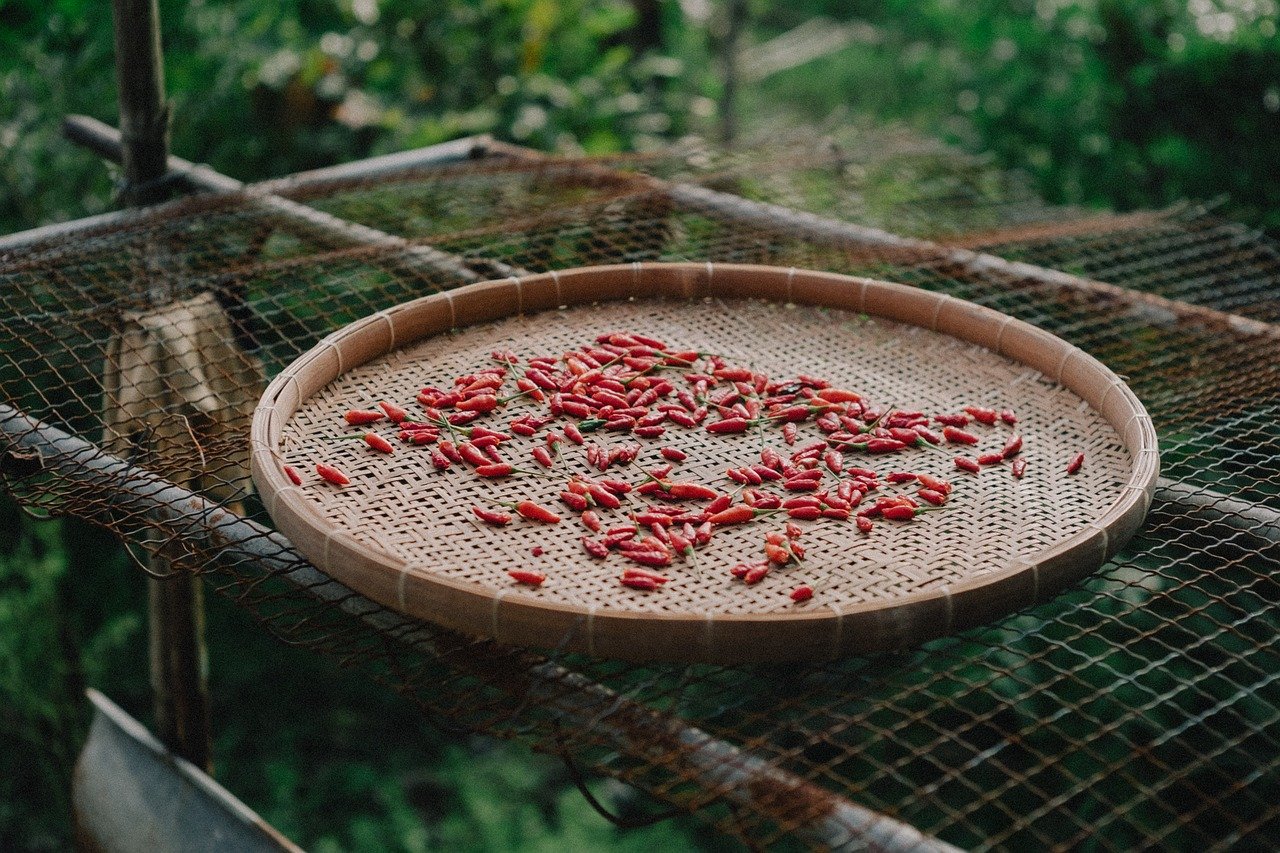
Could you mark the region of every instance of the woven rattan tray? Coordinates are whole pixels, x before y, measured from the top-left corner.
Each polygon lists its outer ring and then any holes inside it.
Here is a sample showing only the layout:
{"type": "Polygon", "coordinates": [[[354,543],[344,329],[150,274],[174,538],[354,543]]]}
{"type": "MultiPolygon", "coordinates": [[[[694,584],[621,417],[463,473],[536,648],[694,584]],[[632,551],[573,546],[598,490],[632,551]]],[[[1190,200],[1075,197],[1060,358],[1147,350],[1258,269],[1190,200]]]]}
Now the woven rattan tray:
{"type": "MultiPolygon", "coordinates": [[[[361,593],[406,614],[500,641],[630,659],[726,662],[807,659],[900,647],[985,622],[1055,594],[1111,557],[1143,522],[1156,481],[1159,454],[1152,422],[1124,382],[1096,360],[1054,336],[996,312],[946,296],[896,284],[781,268],[702,264],[638,264],[573,270],[479,284],[426,297],[373,315],[332,334],[275,377],[256,411],[252,433],[253,477],[272,519],[316,565],[361,593]],[[943,413],[974,405],[1016,410],[1028,465],[1025,477],[1014,480],[1005,464],[972,475],[954,470],[950,454],[919,452],[849,461],[885,472],[905,468],[947,477],[956,487],[946,509],[906,524],[882,523],[865,536],[850,522],[813,521],[803,535],[807,559],[749,587],[729,576],[730,565],[759,557],[763,532],[782,525],[758,522],[723,528],[696,562],[662,569],[673,581],[655,593],[620,586],[621,559],[593,560],[578,541],[586,531],[570,511],[554,526],[524,521],[493,529],[472,516],[472,505],[531,498],[554,507],[565,478],[526,476],[484,481],[460,466],[436,472],[424,448],[401,446],[391,455],[370,452],[341,413],[388,399],[410,407],[417,391],[491,364],[491,351],[556,355],[618,328],[660,337],[673,347],[716,352],[771,376],[822,375],[881,404],[943,413]],[[338,489],[313,475],[322,460],[343,468],[353,483],[338,489]],[[513,583],[506,573],[514,568],[544,571],[549,580],[537,589],[513,583]],[[813,599],[797,604],[787,594],[800,583],[815,587],[813,599]],[[1088,461],[1075,476],[1065,473],[1066,462],[1079,451],[1088,461]],[[300,487],[285,477],[286,463],[304,474],[300,487]]],[[[724,469],[758,459],[762,441],[787,451],[777,433],[729,437],[682,429],[645,444],[641,462],[656,463],[658,445],[676,445],[690,452],[680,476],[730,489],[724,469]]],[[[546,409],[518,399],[479,423],[499,429],[521,412],[546,409]]],[[[524,468],[537,438],[517,439],[502,452],[524,468]]],[[[1009,429],[1000,425],[984,431],[984,446],[999,448],[1009,429]]],[[[580,456],[566,453],[563,464],[580,474],[592,473],[580,456]]],[[[587,437],[606,445],[635,440],[603,433],[587,437]]]]}

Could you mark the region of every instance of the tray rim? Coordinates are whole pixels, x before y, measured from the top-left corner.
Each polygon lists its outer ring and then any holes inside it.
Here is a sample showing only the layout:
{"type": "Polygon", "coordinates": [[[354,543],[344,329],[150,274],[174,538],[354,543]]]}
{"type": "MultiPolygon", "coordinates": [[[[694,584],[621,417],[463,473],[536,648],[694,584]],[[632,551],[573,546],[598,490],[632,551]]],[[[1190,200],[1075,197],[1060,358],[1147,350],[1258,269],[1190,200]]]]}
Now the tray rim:
{"type": "Polygon", "coordinates": [[[1061,338],[1009,315],[947,295],[893,282],[794,268],[742,264],[634,262],[630,264],[583,267],[488,281],[431,294],[369,315],[329,334],[276,375],[255,408],[250,437],[252,479],[274,524],[321,570],[382,605],[456,631],[502,642],[631,660],[730,663],[821,659],[902,648],[982,624],[1052,597],[1108,561],[1140,527],[1150,507],[1159,471],[1158,439],[1149,414],[1125,382],[1101,362],[1061,338]],[[756,298],[854,311],[923,328],[977,345],[1037,371],[1074,392],[1115,429],[1133,460],[1122,494],[1082,530],[1029,557],[1014,558],[1004,567],[934,589],[842,608],[825,602],[801,612],[725,614],[657,613],[550,602],[506,588],[496,590],[474,582],[440,576],[428,566],[413,565],[327,524],[283,473],[275,450],[286,422],[308,397],[350,369],[424,338],[483,323],[560,308],[623,300],[631,297],[689,299],[707,297],[756,298]]]}

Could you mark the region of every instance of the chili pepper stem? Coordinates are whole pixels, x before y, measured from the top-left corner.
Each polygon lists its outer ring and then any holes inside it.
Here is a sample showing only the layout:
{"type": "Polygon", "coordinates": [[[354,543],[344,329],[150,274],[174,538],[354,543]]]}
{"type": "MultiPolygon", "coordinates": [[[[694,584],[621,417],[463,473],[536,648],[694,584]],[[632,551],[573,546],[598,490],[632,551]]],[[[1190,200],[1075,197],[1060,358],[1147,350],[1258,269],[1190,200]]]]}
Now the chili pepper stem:
{"type": "Polygon", "coordinates": [[[891,406],[884,411],[878,418],[870,424],[859,428],[860,434],[866,434],[872,432],[889,416],[896,411],[896,407],[891,406]]]}
{"type": "Polygon", "coordinates": [[[542,389],[535,388],[518,392],[509,396],[498,398],[497,403],[499,405],[504,405],[509,402],[531,394],[535,391],[541,391],[542,389]]]}

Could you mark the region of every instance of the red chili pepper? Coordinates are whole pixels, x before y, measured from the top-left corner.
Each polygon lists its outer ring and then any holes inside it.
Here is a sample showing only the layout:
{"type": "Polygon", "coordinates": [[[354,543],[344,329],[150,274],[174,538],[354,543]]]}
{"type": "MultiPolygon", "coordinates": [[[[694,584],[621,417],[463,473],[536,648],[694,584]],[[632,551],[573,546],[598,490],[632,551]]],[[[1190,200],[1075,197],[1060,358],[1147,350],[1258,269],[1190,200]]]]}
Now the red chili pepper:
{"type": "Polygon", "coordinates": [[[324,463],[317,463],[316,468],[317,474],[323,479],[332,484],[340,486],[348,485],[350,482],[349,478],[341,471],[337,468],[324,463]]]}
{"type": "Polygon", "coordinates": [[[1082,468],[1084,461],[1085,455],[1082,451],[1073,457],[1066,468],[1066,472],[1072,475],[1078,472],[1082,468]]]}
{"type": "Polygon", "coordinates": [[[457,450],[462,459],[473,465],[480,466],[488,466],[492,461],[482,450],[469,441],[462,441],[457,446],[457,450]]]}
{"type": "Polygon", "coordinates": [[[684,461],[687,457],[686,453],[676,448],[670,447],[663,447],[659,451],[663,458],[676,462],[684,461]]]}
{"type": "Polygon", "coordinates": [[[394,452],[394,448],[392,444],[383,437],[375,433],[370,432],[365,434],[363,437],[364,442],[373,449],[384,454],[390,454],[394,452]]]}
{"type": "Polygon", "coordinates": [[[532,520],[548,523],[557,523],[561,520],[560,516],[547,508],[529,500],[523,500],[514,505],[515,510],[523,517],[532,520]]]}
{"type": "Polygon", "coordinates": [[[722,494],[716,498],[705,508],[705,512],[710,516],[725,510],[729,508],[732,504],[733,499],[731,495],[727,494],[722,494]]]}
{"type": "Polygon", "coordinates": [[[634,575],[630,576],[625,575],[620,578],[620,583],[624,586],[643,591],[652,592],[659,588],[659,584],[651,578],[643,577],[634,575]]]}
{"type": "Polygon", "coordinates": [[[584,445],[585,439],[577,427],[571,423],[566,423],[563,428],[563,432],[568,439],[578,445],[584,445]]]}
{"type": "Polygon", "coordinates": [[[1000,418],[1007,424],[1011,426],[1017,423],[1018,419],[1013,411],[1009,409],[1007,409],[1000,412],[1000,418]]]}
{"type": "Polygon", "coordinates": [[[547,468],[552,468],[554,464],[553,458],[549,450],[543,446],[537,446],[532,449],[531,454],[538,463],[547,468]]]}
{"type": "Polygon", "coordinates": [[[710,515],[707,520],[714,525],[725,525],[743,523],[750,521],[756,517],[758,512],[750,506],[738,505],[710,515]]]}
{"type": "Polygon", "coordinates": [[[782,430],[783,439],[787,445],[793,445],[797,439],[798,429],[794,423],[787,423],[783,425],[782,430]]]}
{"type": "Polygon", "coordinates": [[[867,517],[860,515],[856,519],[856,527],[864,534],[871,532],[874,526],[873,522],[867,517]]]}
{"type": "Polygon", "coordinates": [[[514,472],[515,468],[509,463],[495,463],[477,466],[474,470],[476,474],[481,477],[490,478],[499,478],[507,476],[514,472]]]}
{"type": "Polygon", "coordinates": [[[1006,443],[1002,451],[1003,457],[1007,459],[1011,458],[1016,455],[1021,451],[1023,444],[1023,440],[1020,434],[1013,434],[1006,443]]]}
{"type": "Polygon", "coordinates": [[[744,432],[750,427],[751,422],[744,418],[738,417],[732,417],[717,421],[707,424],[706,429],[708,432],[716,434],[731,434],[744,432]]]}
{"type": "Polygon", "coordinates": [[[396,423],[400,423],[408,419],[408,412],[400,407],[387,401],[380,401],[378,405],[390,420],[396,423]]]}
{"type": "Polygon", "coordinates": [[[636,514],[632,517],[637,523],[649,526],[656,524],[661,525],[669,525],[674,524],[674,517],[653,509],[649,511],[636,514]]]}
{"type": "Polygon", "coordinates": [[[800,603],[811,599],[814,594],[814,590],[809,585],[802,585],[797,587],[790,592],[789,597],[795,602],[800,603]]]}
{"type": "Polygon", "coordinates": [[[1006,457],[1000,452],[991,452],[980,455],[977,460],[980,465],[993,465],[1002,463],[1006,457]]]}
{"type": "Polygon", "coordinates": [[[546,396],[544,392],[538,385],[528,378],[521,377],[516,380],[517,389],[527,395],[532,399],[540,403],[546,401],[546,396]]]}
{"type": "Polygon", "coordinates": [[[946,426],[957,427],[965,427],[970,423],[970,419],[968,415],[962,414],[939,414],[934,416],[933,420],[946,426]]]}
{"type": "Polygon", "coordinates": [[[979,443],[980,439],[976,436],[970,433],[952,426],[945,426],[943,430],[943,435],[949,442],[975,445],[979,443]]]}
{"type": "Polygon", "coordinates": [[[302,483],[301,475],[292,466],[286,465],[282,465],[283,472],[290,481],[295,485],[300,486],[302,483]]]}
{"type": "Polygon", "coordinates": [[[643,565],[656,566],[668,566],[671,562],[671,555],[667,550],[648,549],[622,550],[623,554],[626,558],[643,565]]]}
{"type": "Polygon", "coordinates": [[[741,577],[745,584],[749,585],[753,585],[764,579],[770,573],[770,566],[767,564],[753,566],[741,577]]]}
{"type": "Polygon", "coordinates": [[[594,532],[600,532],[602,528],[602,523],[599,515],[592,510],[587,510],[582,513],[581,520],[586,527],[594,532]]]}
{"type": "Polygon", "coordinates": [[[942,443],[943,437],[923,426],[916,426],[912,429],[919,437],[930,444],[936,445],[942,443]]]}
{"type": "Polygon", "coordinates": [[[497,407],[498,403],[498,397],[490,394],[481,394],[466,400],[459,401],[455,407],[460,411],[481,413],[488,412],[497,407]]]}
{"type": "Polygon", "coordinates": [[[950,493],[952,489],[952,485],[948,482],[924,473],[919,473],[917,478],[924,487],[946,495],[950,493]]]}
{"type": "Polygon", "coordinates": [[[660,573],[643,568],[634,566],[628,566],[623,569],[622,577],[632,577],[647,578],[660,585],[670,582],[669,578],[660,573]]]}
{"type": "Polygon", "coordinates": [[[583,549],[591,556],[601,559],[607,558],[609,554],[609,549],[607,545],[600,541],[592,539],[583,535],[580,539],[583,549]]]}
{"type": "Polygon", "coordinates": [[[354,410],[349,410],[344,414],[344,418],[349,425],[364,425],[374,423],[384,418],[384,413],[376,410],[354,410]]]}
{"type": "Polygon", "coordinates": [[[979,463],[972,459],[961,456],[954,457],[954,463],[957,468],[976,474],[980,471],[980,467],[979,463]]]}
{"type": "Polygon", "coordinates": [[[944,504],[946,500],[945,494],[928,488],[921,488],[917,493],[920,498],[933,505],[940,506],[944,504]]]}
{"type": "MultiPolygon", "coordinates": [[[[908,445],[901,441],[891,438],[878,438],[870,438],[862,447],[868,452],[873,453],[883,453],[896,452],[906,448],[908,445]]],[[[859,445],[849,445],[856,448],[859,445]]]]}
{"type": "Polygon", "coordinates": [[[783,483],[783,488],[790,491],[817,491],[818,487],[818,481],[812,478],[804,477],[797,477],[788,480],[783,483]]]}
{"type": "Polygon", "coordinates": [[[967,406],[962,409],[977,421],[986,425],[994,425],[999,417],[995,410],[981,407],[967,406]]]}
{"type": "Polygon", "coordinates": [[[881,508],[881,515],[887,519],[903,521],[909,521],[913,519],[918,511],[914,508],[909,506],[899,504],[881,508]]]}
{"type": "Polygon", "coordinates": [[[816,397],[829,402],[836,403],[840,403],[861,402],[862,396],[853,391],[835,388],[821,388],[815,395],[816,397]]]}
{"type": "Polygon", "coordinates": [[[533,586],[539,586],[545,582],[546,578],[545,574],[539,572],[528,570],[518,569],[508,571],[507,574],[515,580],[520,583],[533,586]]]}
{"type": "Polygon", "coordinates": [[[886,476],[886,480],[890,483],[897,484],[917,480],[917,474],[913,472],[891,472],[886,476]]]}
{"type": "Polygon", "coordinates": [[[586,511],[589,506],[587,498],[580,494],[569,491],[562,491],[559,495],[561,501],[574,510],[580,512],[586,511]]]}
{"type": "Polygon", "coordinates": [[[612,479],[604,479],[600,481],[600,485],[616,494],[625,494],[630,493],[633,489],[632,485],[624,481],[612,479]]]}
{"type": "Polygon", "coordinates": [[[439,449],[433,449],[430,454],[430,458],[433,465],[437,470],[447,470],[451,465],[450,461],[439,449]]]}
{"type": "Polygon", "coordinates": [[[678,499],[701,500],[715,500],[720,494],[714,489],[705,485],[689,483],[674,483],[667,490],[670,495],[678,499]]]}
{"type": "Polygon", "coordinates": [[[470,423],[482,415],[482,413],[477,411],[462,411],[451,414],[446,420],[451,426],[463,426],[470,423]]]}
{"type": "Polygon", "coordinates": [[[1027,463],[1024,457],[1014,460],[1011,470],[1011,473],[1014,478],[1021,478],[1024,474],[1026,469],[1027,463]]]}
{"type": "Polygon", "coordinates": [[[804,520],[814,520],[823,516],[823,510],[817,506],[800,506],[786,510],[788,516],[795,519],[804,520]]]}
{"type": "Polygon", "coordinates": [[[591,483],[587,485],[589,495],[595,503],[608,509],[617,509],[621,507],[621,502],[619,498],[611,492],[599,484],[591,483]]]}
{"type": "Polygon", "coordinates": [[[512,519],[511,515],[501,511],[489,509],[473,505],[471,509],[476,516],[487,523],[497,526],[507,525],[512,519]]]}
{"type": "Polygon", "coordinates": [[[792,556],[790,551],[784,546],[772,543],[766,543],[764,549],[766,556],[770,561],[779,565],[784,565],[790,561],[792,556]]]}

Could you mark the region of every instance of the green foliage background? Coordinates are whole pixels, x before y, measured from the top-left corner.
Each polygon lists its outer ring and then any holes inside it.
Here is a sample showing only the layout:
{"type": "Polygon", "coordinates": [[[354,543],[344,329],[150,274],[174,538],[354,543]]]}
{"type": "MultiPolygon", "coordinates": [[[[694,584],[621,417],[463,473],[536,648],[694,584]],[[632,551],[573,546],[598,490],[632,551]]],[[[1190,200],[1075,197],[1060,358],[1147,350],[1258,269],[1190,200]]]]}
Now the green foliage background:
{"type": "MultiPolygon", "coordinates": [[[[745,86],[739,103],[744,130],[787,122],[839,121],[847,113],[905,122],[1028,173],[1049,200],[1122,209],[1225,196],[1224,213],[1268,229],[1280,229],[1280,46],[1275,0],[882,0],[761,2],[751,7],[746,41],[757,44],[819,15],[864,35],[835,53],[745,86]]],[[[651,148],[688,134],[714,135],[722,104],[716,61],[726,16],[721,3],[602,0],[160,0],[175,152],[247,181],[481,132],[548,150],[600,152],[651,148]]],[[[314,849],[577,849],[720,845],[688,822],[622,835],[591,813],[555,763],[441,731],[359,676],[268,640],[229,604],[211,600],[210,630],[219,778],[293,838],[314,849]]],[[[142,719],[148,718],[142,576],[109,536],[75,522],[32,524],[4,503],[0,521],[0,849],[62,849],[69,839],[67,780],[87,720],[82,688],[96,685],[142,719]]],[[[59,119],[76,111],[114,120],[110,4],[91,0],[0,0],[0,233],[102,211],[112,204],[114,174],[59,137],[59,119]]]]}

